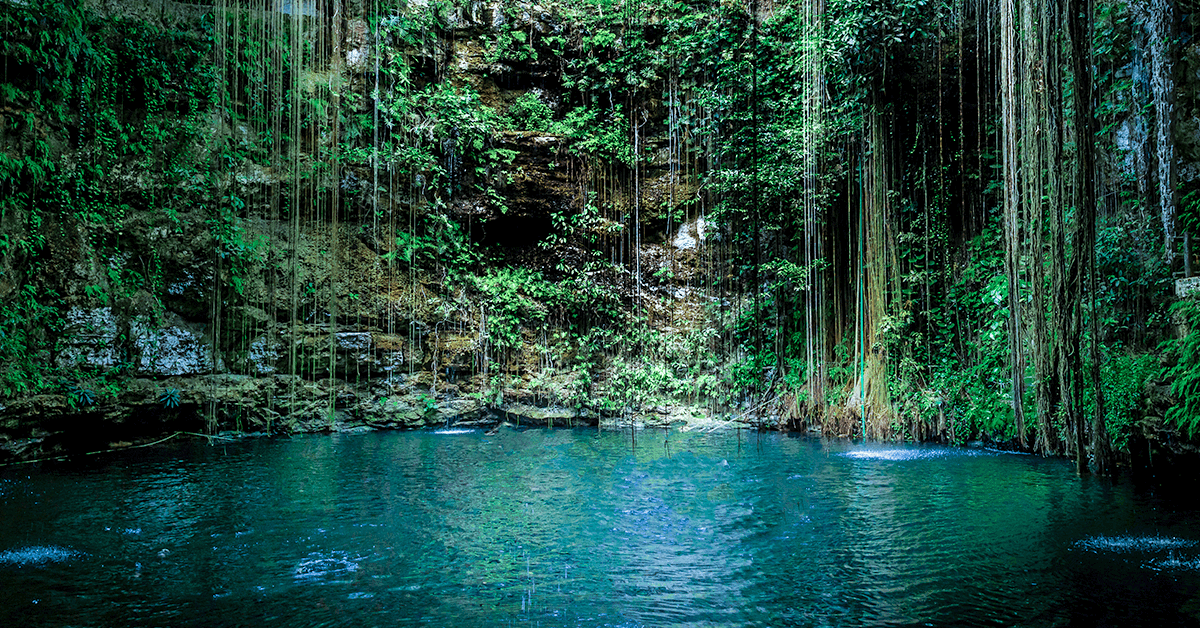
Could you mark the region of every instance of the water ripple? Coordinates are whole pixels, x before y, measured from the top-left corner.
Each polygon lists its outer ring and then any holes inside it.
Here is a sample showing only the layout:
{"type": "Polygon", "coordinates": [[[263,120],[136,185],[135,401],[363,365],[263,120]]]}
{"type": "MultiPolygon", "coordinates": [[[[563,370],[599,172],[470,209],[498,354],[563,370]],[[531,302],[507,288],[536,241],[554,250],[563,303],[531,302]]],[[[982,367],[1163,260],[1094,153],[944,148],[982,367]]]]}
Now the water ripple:
{"type": "Polygon", "coordinates": [[[314,581],[321,580],[327,577],[334,577],[341,576],[358,571],[359,565],[357,558],[351,558],[346,552],[336,551],[328,554],[316,553],[311,554],[300,562],[293,571],[294,578],[301,581],[314,581]]]}
{"type": "Polygon", "coordinates": [[[1191,625],[1195,619],[1180,612],[1200,587],[1200,522],[1190,501],[1179,506],[1131,486],[1080,480],[1069,461],[920,445],[857,445],[765,434],[748,443],[736,434],[671,434],[669,450],[660,440],[584,430],[504,430],[486,439],[424,431],[229,443],[230,456],[197,441],[182,465],[174,458],[132,474],[122,463],[81,474],[73,467],[8,484],[0,511],[0,625],[118,625],[117,607],[142,623],[199,628],[213,622],[255,626],[436,625],[470,628],[496,625],[689,627],[782,626],[1191,625]]]}

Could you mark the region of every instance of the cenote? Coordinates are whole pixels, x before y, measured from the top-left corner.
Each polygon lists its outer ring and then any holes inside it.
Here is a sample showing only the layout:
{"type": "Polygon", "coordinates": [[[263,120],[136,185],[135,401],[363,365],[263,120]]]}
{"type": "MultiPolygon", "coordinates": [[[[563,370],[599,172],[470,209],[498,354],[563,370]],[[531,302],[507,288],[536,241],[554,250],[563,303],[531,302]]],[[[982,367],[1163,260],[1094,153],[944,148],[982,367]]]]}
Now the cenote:
{"type": "Polygon", "coordinates": [[[5,470],[0,478],[0,624],[7,626],[496,626],[635,626],[1176,625],[1196,622],[1200,607],[1200,537],[1196,507],[1151,489],[1076,474],[1067,461],[967,448],[865,445],[770,433],[649,431],[537,430],[467,430],[400,432],[175,444],[75,462],[5,470]]]}

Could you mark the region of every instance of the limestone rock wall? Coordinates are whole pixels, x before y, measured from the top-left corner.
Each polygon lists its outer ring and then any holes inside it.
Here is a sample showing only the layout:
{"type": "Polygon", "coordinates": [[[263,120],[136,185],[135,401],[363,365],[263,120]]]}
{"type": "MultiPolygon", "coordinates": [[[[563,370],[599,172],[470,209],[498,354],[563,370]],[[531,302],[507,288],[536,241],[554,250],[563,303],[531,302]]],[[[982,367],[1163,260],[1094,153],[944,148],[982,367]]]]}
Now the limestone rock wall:
{"type": "MultiPolygon", "coordinates": [[[[129,159],[113,161],[98,177],[108,207],[102,219],[50,216],[44,227],[48,250],[35,256],[4,255],[0,299],[12,299],[28,286],[35,286],[47,310],[29,340],[44,348],[35,358],[56,377],[29,395],[17,394],[0,404],[0,453],[31,456],[101,448],[107,443],[171,429],[273,432],[491,424],[500,421],[558,425],[596,422],[611,413],[567,401],[580,379],[605,375],[570,372],[567,355],[547,359],[544,339],[561,320],[523,330],[520,345],[502,355],[487,347],[491,306],[480,292],[452,286],[439,264],[399,265],[397,233],[379,226],[401,224],[430,199],[413,200],[421,175],[380,196],[370,162],[347,159],[334,180],[340,196],[336,220],[298,219],[279,200],[295,183],[281,168],[248,160],[207,180],[169,181],[166,175],[129,159]],[[235,197],[244,201],[233,220],[235,235],[221,234],[216,205],[235,197]],[[247,244],[235,252],[224,239],[247,244]]],[[[586,206],[595,181],[633,177],[626,166],[606,168],[570,152],[564,136],[509,128],[496,134],[494,147],[513,155],[501,173],[489,173],[491,184],[445,195],[445,215],[463,229],[471,242],[501,256],[496,263],[551,272],[559,264],[580,266],[597,256],[618,262],[595,279],[625,305],[644,292],[657,296],[650,313],[662,322],[697,316],[702,306],[696,284],[703,226],[673,223],[666,215],[695,194],[695,183],[672,174],[663,104],[651,97],[637,103],[641,150],[650,156],[637,173],[637,187],[609,184],[607,233],[639,231],[651,282],[620,269],[635,257],[614,235],[561,234],[562,223],[586,206]]],[[[507,116],[514,101],[531,95],[560,118],[572,93],[552,59],[496,59],[487,49],[500,30],[542,36],[561,34],[565,26],[535,3],[471,2],[448,15],[435,44],[411,51],[417,84],[437,74],[452,84],[471,87],[497,116],[507,116]]],[[[336,69],[343,77],[345,115],[370,116],[378,53],[362,2],[350,1],[339,16],[336,69]]],[[[96,20],[136,21],[203,39],[206,8],[174,2],[93,2],[82,5],[96,20]]],[[[186,152],[200,162],[221,163],[220,137],[233,146],[252,146],[256,133],[247,124],[212,112],[203,114],[186,152]]],[[[87,172],[95,148],[66,126],[49,133],[64,171],[87,172]]],[[[30,217],[5,213],[4,233],[29,238],[30,217]]],[[[126,102],[120,120],[132,128],[156,115],[126,102]]],[[[330,77],[316,74],[296,79],[314,91],[330,77]]],[[[664,413],[647,412],[650,421],[669,420],[664,413]]],[[[326,139],[305,146],[315,155],[326,139]]],[[[481,175],[463,171],[463,182],[481,175]]]]}

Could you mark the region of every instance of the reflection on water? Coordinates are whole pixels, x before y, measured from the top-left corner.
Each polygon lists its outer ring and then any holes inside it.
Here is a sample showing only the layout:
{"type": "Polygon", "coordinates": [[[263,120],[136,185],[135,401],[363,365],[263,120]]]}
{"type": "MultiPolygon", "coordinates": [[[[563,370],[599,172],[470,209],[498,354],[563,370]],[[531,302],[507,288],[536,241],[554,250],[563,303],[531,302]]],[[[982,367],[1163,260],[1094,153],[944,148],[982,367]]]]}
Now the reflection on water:
{"type": "Polygon", "coordinates": [[[212,446],[194,444],[0,475],[0,625],[179,626],[490,625],[589,626],[1174,625],[1196,623],[1200,601],[1200,521],[1192,504],[1170,503],[1156,495],[1073,475],[1069,463],[987,451],[925,447],[864,447],[777,435],[641,433],[634,448],[628,434],[575,430],[440,431],[258,440],[212,446]]]}

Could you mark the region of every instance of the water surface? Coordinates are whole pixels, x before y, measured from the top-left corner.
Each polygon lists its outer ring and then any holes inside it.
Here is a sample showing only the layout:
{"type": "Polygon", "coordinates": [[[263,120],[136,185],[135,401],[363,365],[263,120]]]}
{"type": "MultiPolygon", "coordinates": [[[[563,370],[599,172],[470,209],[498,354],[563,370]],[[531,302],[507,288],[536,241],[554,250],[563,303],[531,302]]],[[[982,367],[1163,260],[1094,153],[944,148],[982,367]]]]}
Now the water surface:
{"type": "Polygon", "coordinates": [[[507,430],[491,436],[478,431],[384,433],[173,445],[73,463],[0,471],[0,625],[7,626],[797,626],[1149,626],[1197,624],[1200,619],[1200,514],[1192,500],[1074,475],[1068,462],[986,451],[912,446],[865,446],[770,434],[639,432],[635,447],[628,433],[585,430],[507,430]]]}

